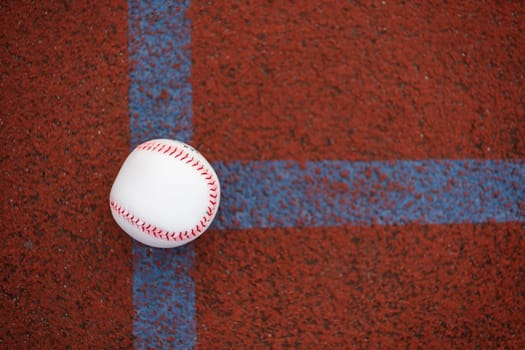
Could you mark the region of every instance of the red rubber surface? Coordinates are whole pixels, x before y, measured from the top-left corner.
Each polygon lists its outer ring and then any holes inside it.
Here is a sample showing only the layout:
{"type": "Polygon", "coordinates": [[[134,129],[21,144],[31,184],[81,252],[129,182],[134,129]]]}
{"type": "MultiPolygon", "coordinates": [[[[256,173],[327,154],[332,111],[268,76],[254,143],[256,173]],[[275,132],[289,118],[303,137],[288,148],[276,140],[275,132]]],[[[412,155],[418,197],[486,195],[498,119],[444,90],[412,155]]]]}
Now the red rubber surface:
{"type": "Polygon", "coordinates": [[[394,1],[309,3],[295,6],[262,1],[222,6],[217,3],[193,0],[191,16],[193,27],[192,35],[195,141],[204,146],[203,152],[216,159],[282,159],[305,160],[340,159],[356,160],[453,158],[523,158],[525,154],[525,130],[523,121],[525,113],[523,55],[525,51],[525,22],[523,6],[516,2],[496,3],[464,2],[460,4],[403,3],[394,1]]]}
{"type": "Polygon", "coordinates": [[[1,13],[3,28],[0,38],[2,109],[0,121],[1,157],[0,186],[2,190],[0,296],[0,348],[20,349],[29,348],[130,348],[132,344],[132,307],[131,241],[116,229],[107,205],[111,183],[129,147],[127,104],[127,7],[124,1],[110,1],[94,4],[65,1],[54,3],[11,2],[2,4],[1,13]]]}
{"type": "MultiPolygon", "coordinates": [[[[275,159],[308,160],[369,160],[453,158],[525,159],[525,97],[524,93],[525,13],[520,2],[404,3],[390,1],[333,3],[310,2],[292,7],[273,2],[254,1],[247,5],[226,5],[194,0],[189,14],[192,24],[193,144],[212,161],[275,159]]],[[[108,210],[110,184],[129,149],[128,111],[127,8],[126,1],[85,3],[66,1],[56,3],[28,2],[1,3],[0,134],[1,227],[0,348],[133,348],[132,260],[130,239],[117,228],[108,210]]],[[[425,225],[222,231],[212,230],[194,244],[197,349],[301,348],[394,348],[405,345],[416,348],[524,348],[525,228],[523,223],[491,224],[425,225]]]]}
{"type": "MultiPolygon", "coordinates": [[[[222,6],[215,2],[193,1],[191,6],[193,68],[194,142],[211,160],[305,160],[490,159],[523,159],[525,155],[525,98],[524,91],[525,18],[523,6],[517,3],[403,3],[393,1],[310,3],[291,6],[284,3],[260,1],[222,6]]],[[[214,232],[196,243],[196,280],[198,349],[267,348],[326,349],[411,347],[416,348],[520,348],[525,346],[523,291],[525,248],[523,223],[495,225],[425,225],[261,230],[214,232]]]]}
{"type": "Polygon", "coordinates": [[[198,349],[276,348],[321,349],[378,348],[397,348],[405,344],[412,348],[520,348],[524,343],[525,328],[521,320],[525,310],[523,299],[524,228],[522,224],[496,225],[475,225],[376,227],[361,227],[235,231],[210,234],[197,245],[199,254],[195,273],[197,290],[198,349]]]}

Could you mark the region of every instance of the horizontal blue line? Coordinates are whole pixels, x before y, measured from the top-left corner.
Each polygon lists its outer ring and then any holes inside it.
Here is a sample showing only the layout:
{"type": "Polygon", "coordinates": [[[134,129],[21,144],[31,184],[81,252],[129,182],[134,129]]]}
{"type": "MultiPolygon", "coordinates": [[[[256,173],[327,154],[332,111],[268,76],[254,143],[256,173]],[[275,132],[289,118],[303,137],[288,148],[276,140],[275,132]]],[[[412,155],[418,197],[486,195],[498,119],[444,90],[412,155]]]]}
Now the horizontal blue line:
{"type": "Polygon", "coordinates": [[[523,161],[473,160],[423,160],[418,161],[391,161],[357,162],[341,161],[297,162],[291,161],[215,162],[214,166],[221,180],[222,192],[220,212],[214,225],[219,229],[239,228],[312,227],[350,225],[381,225],[413,223],[438,224],[525,221],[525,166],[523,161]]]}

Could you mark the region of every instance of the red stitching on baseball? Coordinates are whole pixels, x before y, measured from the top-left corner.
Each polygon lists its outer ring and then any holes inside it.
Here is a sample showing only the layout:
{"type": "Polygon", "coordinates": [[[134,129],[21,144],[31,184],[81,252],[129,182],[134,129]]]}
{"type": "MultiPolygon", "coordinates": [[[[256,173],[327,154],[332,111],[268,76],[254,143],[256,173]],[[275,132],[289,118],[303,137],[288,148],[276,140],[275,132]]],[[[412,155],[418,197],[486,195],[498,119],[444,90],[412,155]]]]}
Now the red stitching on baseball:
{"type": "Polygon", "coordinates": [[[198,159],[196,159],[188,152],[185,149],[152,141],[150,141],[137,146],[136,150],[142,150],[162,153],[180,161],[191,158],[184,163],[192,165],[208,184],[209,197],[209,205],[207,210],[203,216],[195,226],[189,230],[177,232],[164,230],[160,228],[145,222],[122,207],[110,198],[110,208],[120,216],[134,226],[138,228],[143,232],[154,237],[164,239],[170,241],[184,241],[200,233],[204,230],[206,224],[211,221],[213,214],[217,209],[218,188],[216,186],[216,180],[213,180],[213,176],[198,159]],[[167,146],[167,150],[163,148],[167,146]]]}

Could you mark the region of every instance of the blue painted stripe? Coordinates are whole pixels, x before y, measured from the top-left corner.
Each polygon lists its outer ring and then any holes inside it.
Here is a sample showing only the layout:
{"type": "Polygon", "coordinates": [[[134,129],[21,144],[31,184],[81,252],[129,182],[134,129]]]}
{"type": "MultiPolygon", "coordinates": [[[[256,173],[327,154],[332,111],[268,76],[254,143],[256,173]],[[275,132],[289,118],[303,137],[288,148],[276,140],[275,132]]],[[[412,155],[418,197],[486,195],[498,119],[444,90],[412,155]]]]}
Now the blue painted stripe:
{"type": "MultiPolygon", "coordinates": [[[[409,222],[440,223],[525,221],[525,166],[521,161],[470,161],[427,161],[359,162],[331,161],[298,163],[289,161],[233,162],[218,162],[214,164],[222,183],[222,201],[215,227],[221,229],[261,227],[294,227],[384,224],[401,224],[409,222]]],[[[189,141],[192,136],[192,92],[189,80],[191,69],[190,34],[191,27],[186,15],[189,1],[178,2],[129,0],[130,121],[131,147],[145,140],[160,137],[189,141]]],[[[193,349],[196,343],[195,304],[195,287],[190,273],[195,259],[192,244],[171,250],[153,249],[134,243],[133,250],[134,275],[133,280],[133,297],[135,308],[134,329],[136,349],[155,348],[193,349]]]]}
{"type": "MultiPolygon", "coordinates": [[[[148,139],[164,137],[188,142],[192,135],[192,91],[189,79],[191,71],[190,35],[191,27],[186,15],[190,1],[161,1],[129,0],[128,5],[130,81],[129,98],[131,148],[148,139]]],[[[135,348],[140,349],[193,349],[196,343],[194,282],[190,274],[194,261],[193,244],[170,250],[152,249],[135,242],[133,246],[133,297],[135,309],[134,326],[135,348]]]]}
{"type": "Polygon", "coordinates": [[[191,273],[193,267],[194,255],[193,246],[189,244],[175,249],[162,249],[148,248],[138,243],[134,243],[133,250],[134,271],[133,288],[133,297],[135,310],[134,325],[135,349],[193,349],[196,342],[195,307],[195,288],[191,273]]]}
{"type": "Polygon", "coordinates": [[[147,138],[158,137],[163,137],[187,141],[191,139],[193,130],[192,121],[192,88],[189,80],[191,73],[191,24],[186,14],[190,1],[140,0],[128,0],[128,6],[129,24],[128,59],[130,63],[130,82],[129,97],[131,140],[132,146],[136,146],[147,138]]]}
{"type": "Polygon", "coordinates": [[[337,161],[328,161],[299,163],[290,161],[219,162],[213,164],[221,180],[222,196],[220,211],[214,226],[220,229],[325,226],[385,224],[401,224],[413,222],[436,224],[525,221],[525,164],[521,161],[469,160],[459,161],[445,160],[441,161],[424,160],[418,161],[357,162],[337,161]]]}

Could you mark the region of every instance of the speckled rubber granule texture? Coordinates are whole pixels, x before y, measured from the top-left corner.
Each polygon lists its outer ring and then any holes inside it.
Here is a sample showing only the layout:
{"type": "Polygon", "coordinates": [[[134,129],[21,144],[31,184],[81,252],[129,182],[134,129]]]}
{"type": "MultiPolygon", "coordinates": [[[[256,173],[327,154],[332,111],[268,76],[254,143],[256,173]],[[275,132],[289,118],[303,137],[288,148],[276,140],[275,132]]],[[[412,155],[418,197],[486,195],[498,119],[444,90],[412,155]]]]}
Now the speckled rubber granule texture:
{"type": "MultiPolygon", "coordinates": [[[[129,12],[126,2],[14,2],[0,5],[3,29],[0,35],[0,100],[0,186],[2,190],[0,284],[0,348],[126,348],[173,344],[196,344],[196,349],[325,348],[394,348],[407,345],[417,348],[525,348],[524,311],[525,252],[522,184],[512,197],[513,178],[522,178],[525,143],[524,70],[525,34],[524,7],[519,2],[403,3],[390,1],[306,2],[299,4],[259,1],[247,4],[192,1],[182,27],[167,18],[166,23],[153,12],[129,12]],[[156,268],[144,285],[132,282],[132,241],[112,221],[107,202],[110,185],[131,145],[149,133],[186,138],[225,174],[238,165],[248,193],[256,193],[257,215],[242,226],[231,220],[243,195],[236,192],[235,176],[227,178],[221,215],[228,216],[184,250],[190,259],[143,249],[147,259],[138,262],[135,270],[146,275],[156,268]],[[395,170],[407,160],[433,161],[442,159],[454,169],[468,158],[490,173],[476,178],[470,169],[462,169],[458,180],[467,179],[467,188],[490,189],[481,195],[469,192],[466,211],[452,180],[452,194],[443,195],[439,172],[425,177],[419,170],[415,182],[436,190],[421,197],[440,219],[446,213],[430,203],[458,203],[458,215],[446,215],[445,224],[374,222],[356,226],[332,198],[317,201],[314,195],[350,193],[363,203],[380,203],[379,209],[395,213],[399,206],[379,202],[397,191],[402,179],[382,182],[383,170],[395,170]],[[144,34],[162,43],[145,52],[128,47],[128,22],[141,28],[144,20],[155,30],[144,34]],[[133,87],[128,76],[128,53],[164,59],[161,67],[143,66],[145,79],[133,87]],[[272,216],[271,202],[293,209],[305,198],[308,217],[333,227],[314,227],[302,218],[286,229],[286,211],[272,216]],[[352,188],[350,178],[357,160],[383,162],[379,172],[358,172],[363,188],[352,188]],[[185,81],[189,72],[187,55],[167,67],[172,49],[191,53],[191,82],[185,81]],[[454,223],[462,212],[489,222],[503,212],[502,222],[454,223]],[[149,299],[161,295],[150,309],[152,317],[134,314],[149,299]],[[287,195],[286,180],[298,188],[303,178],[306,191],[287,195]],[[293,172],[275,172],[277,160],[292,164],[293,172]],[[318,167],[340,161],[348,173],[318,167]],[[161,305],[178,293],[191,302],[161,305]],[[145,325],[159,341],[154,344],[139,331],[145,325]],[[128,94],[141,97],[131,112],[128,108],[128,94]],[[509,221],[501,201],[509,199],[513,222],[509,221]],[[487,211],[486,203],[496,203],[497,215],[487,211]],[[274,188],[263,183],[272,175],[277,177],[274,188]],[[318,204],[331,206],[315,214],[318,204]],[[165,41],[171,32],[179,41],[165,41]],[[182,275],[189,280],[168,280],[182,275]],[[133,322],[145,322],[133,330],[133,322]]],[[[167,2],[143,1],[158,10],[170,9],[185,14],[167,2]]],[[[403,198],[412,198],[409,187],[402,189],[403,198]]],[[[137,63],[130,61],[132,75],[137,63]]]]}
{"type": "Polygon", "coordinates": [[[211,232],[197,244],[196,283],[199,349],[324,349],[381,348],[392,349],[402,347],[429,349],[505,348],[514,349],[522,348],[525,343],[524,306],[525,224],[496,225],[495,224],[434,226],[422,225],[327,228],[277,229],[211,232]]]}
{"type": "Polygon", "coordinates": [[[416,222],[422,224],[444,224],[498,222],[525,222],[525,162],[484,160],[452,161],[421,160],[415,161],[350,162],[346,161],[295,162],[289,161],[215,162],[214,165],[221,180],[221,191],[225,194],[221,202],[220,212],[214,225],[218,228],[227,229],[305,227],[368,226],[374,223],[382,225],[398,225],[416,222]]]}
{"type": "Polygon", "coordinates": [[[2,2],[0,9],[2,28],[0,39],[1,74],[0,159],[1,214],[0,307],[0,348],[15,349],[76,349],[131,348],[133,343],[132,324],[133,308],[132,301],[131,240],[113,223],[108,206],[109,188],[129,148],[127,101],[128,86],[127,69],[127,6],[126,1],[80,2],[66,1],[59,2],[2,2]]]}
{"type": "MultiPolygon", "coordinates": [[[[515,160],[518,167],[510,172],[521,178],[525,150],[525,95],[524,91],[525,13],[522,3],[514,2],[411,3],[390,1],[306,2],[292,6],[283,2],[220,3],[196,0],[189,7],[192,25],[194,144],[228,176],[218,226],[195,243],[195,284],[198,349],[258,348],[263,349],[429,348],[525,348],[524,307],[525,258],[523,188],[509,186],[509,198],[517,216],[497,224],[487,217],[474,224],[472,219],[493,209],[489,203],[500,203],[497,190],[487,202],[477,191],[497,185],[497,181],[483,181],[468,167],[441,187],[431,167],[424,167],[420,175],[428,191],[423,194],[410,183],[413,175],[390,177],[380,170],[376,183],[366,171],[356,185],[350,180],[357,161],[381,161],[392,174],[405,161],[443,161],[453,167],[467,160],[487,166],[493,162],[515,160]],[[399,206],[429,200],[418,224],[401,220],[393,225],[364,224],[341,217],[337,205],[347,211],[355,194],[357,211],[374,209],[366,204],[377,203],[387,214],[403,209],[399,206]],[[322,167],[328,161],[345,162],[346,180],[337,183],[322,167]],[[443,212],[440,206],[458,187],[463,178],[473,180],[466,185],[473,192],[456,194],[458,201],[443,212]],[[430,212],[444,219],[432,226],[426,221],[430,212]],[[463,224],[456,222],[467,208],[475,208],[463,224]],[[398,201],[396,195],[412,193],[416,201],[398,201]],[[287,225],[286,212],[301,214],[287,225]],[[351,192],[340,202],[334,196],[351,192]],[[311,227],[321,222],[332,227],[311,227]],[[467,207],[460,202],[472,198],[467,207]]],[[[493,169],[488,177],[495,179],[500,171],[493,169]]],[[[505,204],[499,212],[506,218],[505,204]]]]}
{"type": "Polygon", "coordinates": [[[230,2],[226,4],[196,0],[191,5],[195,142],[204,146],[203,152],[213,159],[283,159],[306,160],[343,159],[354,160],[452,158],[525,158],[525,71],[523,60],[525,49],[525,10],[520,2],[475,1],[446,3],[385,1],[304,2],[293,6],[285,2],[254,1],[247,3],[230,2]]]}

